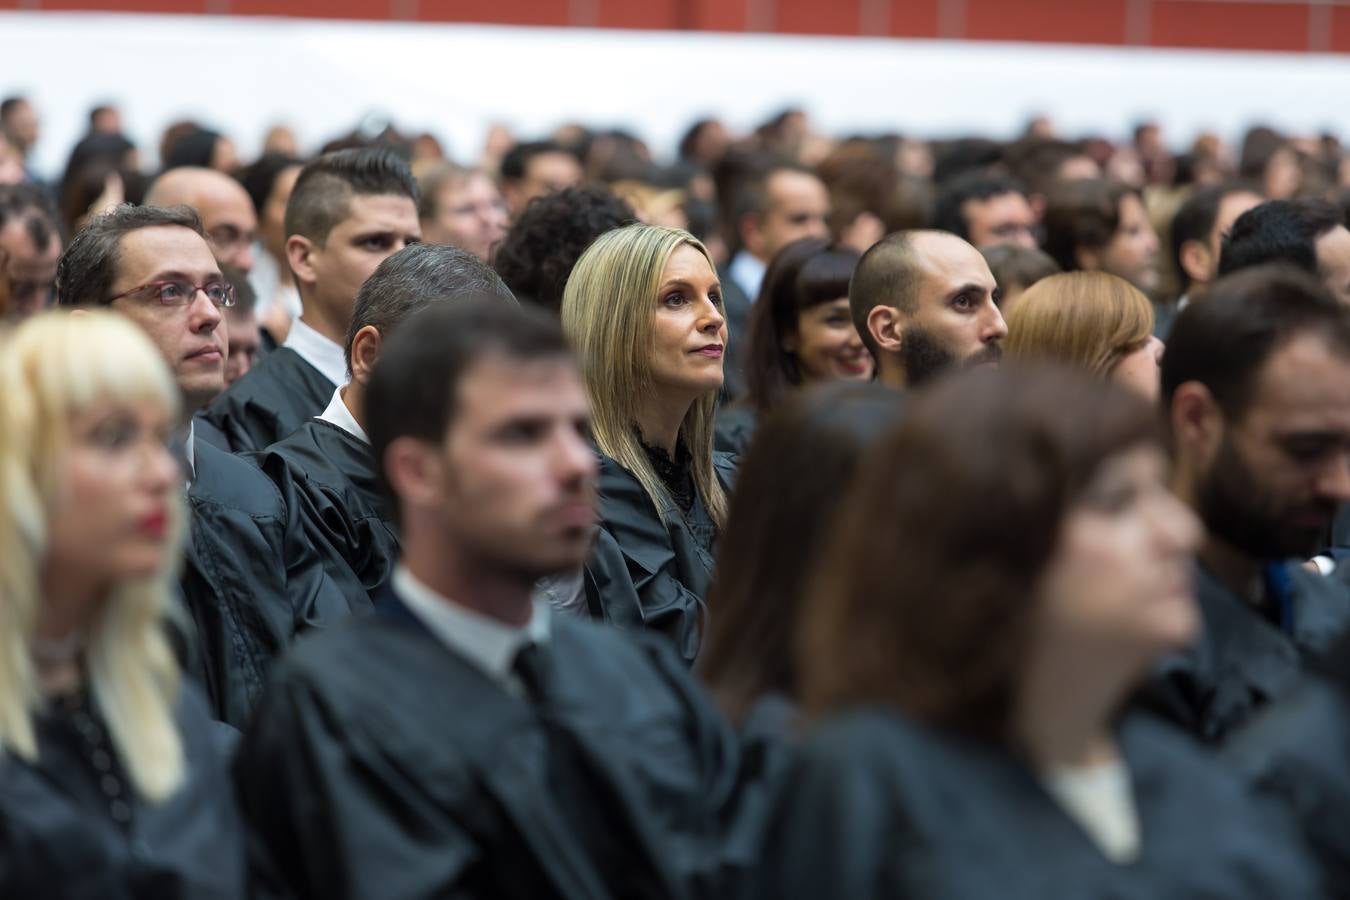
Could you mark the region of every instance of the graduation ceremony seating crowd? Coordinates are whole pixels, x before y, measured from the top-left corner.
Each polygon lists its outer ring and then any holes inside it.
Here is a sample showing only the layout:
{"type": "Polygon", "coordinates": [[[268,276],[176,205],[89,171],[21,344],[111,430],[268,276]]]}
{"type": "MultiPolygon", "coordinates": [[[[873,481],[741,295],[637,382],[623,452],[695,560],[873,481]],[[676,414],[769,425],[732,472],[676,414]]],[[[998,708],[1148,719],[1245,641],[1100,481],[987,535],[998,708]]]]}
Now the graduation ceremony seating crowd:
{"type": "Polygon", "coordinates": [[[797,109],[738,136],[714,118],[692,124],[669,165],[635,135],[575,125],[452,162],[429,135],[351,133],[306,156],[282,128],[253,161],[200,122],[168,128],[155,174],[142,173],[115,107],[99,107],[59,179],[28,169],[39,121],[28,99],[0,103],[0,327],[0,896],[19,898],[1045,898],[1350,898],[1350,380],[1350,149],[1254,127],[1235,149],[1208,133],[1177,153],[1150,122],[1123,142],[1061,136],[1039,118],[1015,141],[824,135],[797,109]]]}

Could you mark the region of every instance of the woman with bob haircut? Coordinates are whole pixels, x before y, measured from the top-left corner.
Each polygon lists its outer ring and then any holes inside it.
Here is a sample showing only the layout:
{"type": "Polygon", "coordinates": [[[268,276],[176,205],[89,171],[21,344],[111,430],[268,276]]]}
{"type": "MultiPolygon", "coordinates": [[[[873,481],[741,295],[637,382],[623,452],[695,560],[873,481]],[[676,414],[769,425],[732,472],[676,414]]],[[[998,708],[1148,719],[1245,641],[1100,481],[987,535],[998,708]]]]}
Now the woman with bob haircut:
{"type": "Polygon", "coordinates": [[[748,323],[748,348],[745,365],[747,392],[745,401],[720,413],[718,425],[719,448],[740,452],[748,441],[756,420],[770,412],[787,394],[803,385],[841,378],[866,381],[872,378],[875,363],[854,327],[848,303],[848,286],[860,256],[856,251],[815,238],[804,238],[784,246],[770,263],[748,323]]]}
{"type": "Polygon", "coordinates": [[[1068,370],[1009,368],[961,373],[914,395],[899,423],[865,457],[812,585],[799,635],[804,711],[816,724],[788,778],[766,844],[762,897],[936,897],[947,898],[1144,897],[1304,898],[1318,896],[1311,862],[1282,811],[1259,800],[1187,737],[1125,705],[1161,655],[1191,642],[1200,624],[1188,572],[1201,532],[1197,519],[1167,488],[1168,468],[1150,406],[1126,391],[1068,370]]]}
{"type": "Polygon", "coordinates": [[[1122,278],[1102,272],[1071,272],[1048,276],[1026,290],[1006,318],[1009,332],[1003,346],[1007,361],[1040,360],[1064,364],[1116,382],[1140,393],[1149,400],[1156,400],[1160,392],[1160,366],[1164,343],[1154,336],[1154,314],[1152,304],[1145,295],[1122,278]]]}
{"type": "Polygon", "coordinates": [[[805,600],[808,568],[820,545],[836,526],[836,512],[862,455],[898,417],[904,395],[876,384],[845,381],[811,386],[786,399],[762,422],[738,470],[736,491],[707,601],[714,613],[699,664],[700,675],[735,726],[771,738],[788,736],[795,723],[800,681],[793,655],[800,612],[805,600]]]}
{"type": "Polygon", "coordinates": [[[726,489],[733,467],[731,457],[713,451],[713,423],[727,337],[720,284],[706,248],[686,231],[637,223],[602,234],[581,256],[566,283],[561,310],[562,327],[577,353],[593,412],[593,437],[601,455],[599,482],[600,534],[584,580],[590,614],[625,627],[654,629],[669,636],[690,663],[698,653],[702,624],[703,597],[713,568],[713,543],[726,518],[726,489]]]}
{"type": "Polygon", "coordinates": [[[182,683],[165,624],[185,519],[182,474],[166,446],[178,412],[179,392],[159,352],[138,328],[113,314],[51,312],[30,319],[0,344],[0,602],[0,860],[0,897],[239,897],[244,889],[243,838],[229,780],[223,726],[210,721],[203,697],[182,683]]]}

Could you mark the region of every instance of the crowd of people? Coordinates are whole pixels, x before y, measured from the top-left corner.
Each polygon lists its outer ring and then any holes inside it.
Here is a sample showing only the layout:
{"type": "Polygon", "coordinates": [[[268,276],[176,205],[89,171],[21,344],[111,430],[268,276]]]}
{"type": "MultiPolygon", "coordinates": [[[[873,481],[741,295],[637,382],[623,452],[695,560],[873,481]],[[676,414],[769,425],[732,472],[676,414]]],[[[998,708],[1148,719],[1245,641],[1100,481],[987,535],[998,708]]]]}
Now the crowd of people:
{"type": "Polygon", "coordinates": [[[714,118],[691,125],[672,164],[661,164],[636,135],[572,125],[530,142],[495,129],[479,160],[452,163],[432,136],[360,128],[305,156],[280,126],[254,161],[200,122],[173,124],[148,175],[113,106],[97,107],[61,178],[46,180],[27,166],[41,130],[32,102],[12,96],[0,112],[0,896],[38,898],[629,898],[1350,897],[1350,332],[1350,158],[1337,143],[1252,128],[1236,153],[1212,134],[1173,154],[1156,125],[1140,124],[1129,143],[1065,139],[1039,118],[1015,141],[822,135],[794,109],[739,137],[714,118]]]}

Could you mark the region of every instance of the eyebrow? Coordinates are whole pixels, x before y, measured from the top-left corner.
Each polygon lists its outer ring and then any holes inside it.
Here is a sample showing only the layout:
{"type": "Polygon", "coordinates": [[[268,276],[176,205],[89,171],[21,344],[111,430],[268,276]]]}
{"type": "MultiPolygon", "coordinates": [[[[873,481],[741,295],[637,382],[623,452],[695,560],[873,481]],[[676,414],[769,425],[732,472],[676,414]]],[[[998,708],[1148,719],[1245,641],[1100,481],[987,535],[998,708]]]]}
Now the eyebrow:
{"type": "MultiPolygon", "coordinates": [[[[699,287],[693,282],[684,278],[674,278],[662,283],[661,288],[663,290],[668,287],[681,286],[695,288],[699,287]]],[[[720,290],[721,286],[720,280],[714,280],[710,286],[710,289],[716,289],[720,290]]]]}
{"type": "MultiPolygon", "coordinates": [[[[149,278],[145,283],[159,281],[176,280],[195,281],[197,276],[178,270],[170,270],[157,273],[149,278]]],[[[214,280],[224,280],[224,275],[219,271],[203,273],[201,284],[214,280]]]]}
{"type": "Polygon", "coordinates": [[[987,291],[984,285],[973,283],[967,283],[949,292],[946,296],[947,300],[954,299],[964,293],[974,292],[982,295],[986,293],[993,293],[993,290],[987,291]]]}

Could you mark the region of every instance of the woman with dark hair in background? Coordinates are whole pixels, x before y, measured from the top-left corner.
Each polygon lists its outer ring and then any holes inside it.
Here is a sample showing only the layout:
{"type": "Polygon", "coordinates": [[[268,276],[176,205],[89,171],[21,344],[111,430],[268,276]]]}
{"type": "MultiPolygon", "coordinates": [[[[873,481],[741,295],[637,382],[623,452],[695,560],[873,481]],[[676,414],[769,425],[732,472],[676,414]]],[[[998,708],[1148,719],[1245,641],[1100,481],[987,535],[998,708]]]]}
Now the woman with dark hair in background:
{"type": "Polygon", "coordinates": [[[776,738],[791,732],[799,700],[799,680],[793,656],[799,613],[805,602],[807,569],[836,525],[836,512],[860,458],[896,419],[903,395],[873,383],[839,382],[810,388],[786,400],[762,422],[738,471],[737,487],[708,600],[710,624],[699,666],[700,674],[729,718],[746,732],[776,738]]]}
{"type": "Polygon", "coordinates": [[[859,258],[857,251],[814,238],[805,238],[786,245],[770,262],[757,300],[750,315],[745,369],[748,395],[743,402],[720,413],[718,424],[718,448],[740,452],[748,442],[756,420],[768,413],[791,392],[804,385],[841,378],[868,381],[872,376],[875,363],[856,332],[848,305],[848,285],[859,258]]]}
{"type": "Polygon", "coordinates": [[[866,457],[841,510],[840,524],[809,589],[799,644],[804,710],[819,721],[788,780],[765,853],[762,897],[938,897],[945,898],[1146,897],[1303,898],[1317,896],[1312,863],[1280,809],[1262,803],[1184,736],[1142,714],[1122,714],[1122,708],[1161,654],[1191,642],[1200,626],[1188,569],[1202,531],[1194,515],[1170,491],[1154,413],[1140,398],[1071,370],[964,372],[914,396],[900,422],[866,457]]]}

